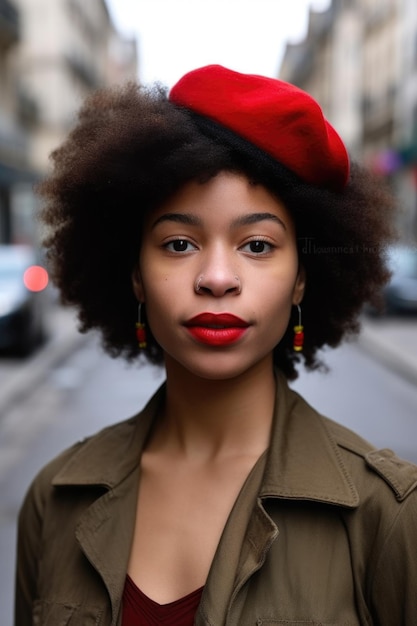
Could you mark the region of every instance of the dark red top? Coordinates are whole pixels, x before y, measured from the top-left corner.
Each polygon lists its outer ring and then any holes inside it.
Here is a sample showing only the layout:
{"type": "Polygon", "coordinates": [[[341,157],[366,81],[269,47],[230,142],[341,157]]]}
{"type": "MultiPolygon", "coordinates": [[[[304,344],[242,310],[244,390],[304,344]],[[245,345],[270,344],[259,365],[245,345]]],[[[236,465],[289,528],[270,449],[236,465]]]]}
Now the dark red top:
{"type": "Polygon", "coordinates": [[[147,597],[135,584],[128,575],[126,579],[122,602],[122,626],[193,626],[196,612],[202,595],[203,587],[196,590],[186,596],[168,604],[161,605],[147,597]]]}

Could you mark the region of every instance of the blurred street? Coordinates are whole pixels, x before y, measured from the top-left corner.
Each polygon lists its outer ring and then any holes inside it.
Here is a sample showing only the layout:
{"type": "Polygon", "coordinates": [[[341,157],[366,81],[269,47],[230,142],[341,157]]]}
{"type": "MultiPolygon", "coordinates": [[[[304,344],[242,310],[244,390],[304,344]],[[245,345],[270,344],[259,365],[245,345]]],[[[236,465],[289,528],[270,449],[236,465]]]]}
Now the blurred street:
{"type": "MultiPolygon", "coordinates": [[[[0,625],[11,626],[15,548],[16,516],[25,491],[37,471],[63,448],[109,424],[128,417],[139,410],[164,378],[157,368],[130,366],[104,355],[95,336],[82,336],[76,331],[73,312],[56,307],[50,315],[51,337],[47,344],[25,362],[7,356],[0,359],[0,545],[2,558],[0,604],[0,625]]],[[[402,320],[394,319],[366,320],[363,334],[360,339],[323,355],[330,369],[330,373],[303,373],[293,386],[315,407],[330,417],[348,426],[379,447],[390,447],[403,457],[417,462],[417,387],[413,382],[417,374],[417,363],[412,373],[413,359],[417,353],[417,319],[407,318],[402,320]],[[407,355],[404,363],[400,364],[401,350],[407,355]]]]}

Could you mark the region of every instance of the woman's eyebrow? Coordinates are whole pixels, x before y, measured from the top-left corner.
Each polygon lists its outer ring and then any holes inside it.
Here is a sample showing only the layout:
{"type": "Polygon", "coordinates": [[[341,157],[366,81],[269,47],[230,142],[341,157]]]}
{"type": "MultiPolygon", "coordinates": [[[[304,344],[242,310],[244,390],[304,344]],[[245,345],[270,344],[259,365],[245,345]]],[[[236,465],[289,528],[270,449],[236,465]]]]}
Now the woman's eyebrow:
{"type": "MultiPolygon", "coordinates": [[[[287,230],[285,223],[276,215],[268,212],[263,212],[261,213],[249,213],[241,216],[232,221],[231,227],[234,228],[255,224],[264,221],[272,221],[278,224],[286,230],[287,230]]],[[[186,213],[178,213],[175,212],[171,213],[166,213],[156,219],[152,225],[152,229],[156,227],[157,225],[166,221],[179,223],[182,224],[194,226],[201,226],[203,222],[202,222],[201,218],[195,215],[186,213]]]]}
{"type": "Polygon", "coordinates": [[[255,224],[264,221],[272,221],[279,224],[281,226],[286,230],[288,229],[285,224],[277,215],[266,212],[261,213],[250,213],[242,216],[233,221],[232,226],[235,227],[245,226],[255,224]]]}
{"type": "Polygon", "coordinates": [[[175,213],[166,213],[155,220],[155,221],[152,225],[152,229],[156,227],[160,223],[167,221],[179,223],[187,225],[199,226],[203,223],[200,218],[196,216],[191,214],[175,213]]]}

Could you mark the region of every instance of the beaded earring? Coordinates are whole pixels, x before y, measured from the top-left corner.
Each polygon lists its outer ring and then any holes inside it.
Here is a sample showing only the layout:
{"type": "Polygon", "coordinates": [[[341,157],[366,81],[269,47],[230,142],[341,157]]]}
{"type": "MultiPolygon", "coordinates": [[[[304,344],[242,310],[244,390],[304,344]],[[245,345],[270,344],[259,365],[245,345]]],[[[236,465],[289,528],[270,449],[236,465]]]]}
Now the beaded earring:
{"type": "Polygon", "coordinates": [[[142,303],[140,302],[138,306],[138,320],[136,323],[136,337],[138,341],[138,346],[140,349],[144,349],[147,347],[146,330],[145,324],[142,318],[142,303]]]}
{"type": "Polygon", "coordinates": [[[304,331],[303,333],[304,328],[301,322],[301,308],[297,303],[298,315],[298,324],[294,326],[294,333],[293,348],[295,352],[299,352],[303,350],[304,338],[304,331]]]}

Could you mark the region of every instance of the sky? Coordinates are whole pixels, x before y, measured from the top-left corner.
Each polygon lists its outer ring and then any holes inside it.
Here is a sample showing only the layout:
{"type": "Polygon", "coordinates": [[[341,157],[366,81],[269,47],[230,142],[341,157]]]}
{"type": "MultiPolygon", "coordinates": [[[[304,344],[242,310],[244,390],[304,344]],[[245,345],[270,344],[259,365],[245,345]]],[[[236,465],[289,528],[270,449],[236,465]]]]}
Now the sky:
{"type": "Polygon", "coordinates": [[[170,87],[187,71],[207,64],[218,63],[236,71],[260,74],[273,77],[277,76],[287,41],[294,43],[304,38],[307,28],[309,8],[319,11],[329,8],[330,0],[106,0],[116,28],[127,36],[135,36],[138,42],[139,60],[139,78],[144,83],[160,82],[170,87]]]}

